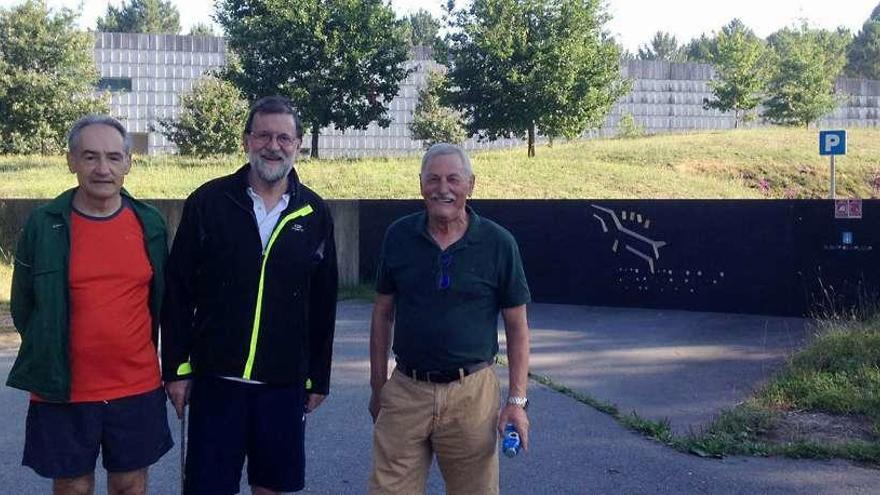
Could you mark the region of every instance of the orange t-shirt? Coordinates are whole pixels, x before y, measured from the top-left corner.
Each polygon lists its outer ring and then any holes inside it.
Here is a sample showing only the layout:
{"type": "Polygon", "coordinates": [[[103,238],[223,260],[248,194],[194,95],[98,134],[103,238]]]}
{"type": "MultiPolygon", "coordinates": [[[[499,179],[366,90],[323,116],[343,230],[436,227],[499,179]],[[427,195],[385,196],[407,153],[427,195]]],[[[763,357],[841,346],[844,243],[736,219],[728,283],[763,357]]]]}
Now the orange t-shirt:
{"type": "Polygon", "coordinates": [[[75,211],[71,216],[71,243],[69,273],[70,305],[70,333],[69,350],[71,369],[71,402],[97,401],[114,399],[148,392],[160,386],[160,374],[156,349],[151,336],[152,321],[149,306],[150,283],[153,273],[147,254],[142,228],[131,207],[123,206],[118,213],[106,218],[92,218],[75,211]]]}

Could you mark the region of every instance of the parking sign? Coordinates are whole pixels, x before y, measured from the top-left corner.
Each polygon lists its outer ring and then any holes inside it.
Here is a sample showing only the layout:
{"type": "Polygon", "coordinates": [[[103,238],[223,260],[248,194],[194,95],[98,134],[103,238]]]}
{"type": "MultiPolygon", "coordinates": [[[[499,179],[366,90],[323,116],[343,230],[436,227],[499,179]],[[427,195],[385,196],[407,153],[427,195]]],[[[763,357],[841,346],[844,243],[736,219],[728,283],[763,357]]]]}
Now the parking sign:
{"type": "Polygon", "coordinates": [[[820,131],[819,136],[819,151],[821,156],[832,155],[846,155],[846,130],[832,130],[830,131],[820,131]]]}

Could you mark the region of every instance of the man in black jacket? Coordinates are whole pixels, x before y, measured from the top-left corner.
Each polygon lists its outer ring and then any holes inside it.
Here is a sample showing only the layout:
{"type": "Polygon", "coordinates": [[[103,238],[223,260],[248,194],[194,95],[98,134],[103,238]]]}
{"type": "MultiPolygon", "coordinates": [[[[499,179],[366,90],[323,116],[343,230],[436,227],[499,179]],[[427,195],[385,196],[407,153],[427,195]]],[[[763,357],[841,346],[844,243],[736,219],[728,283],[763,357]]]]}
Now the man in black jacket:
{"type": "Polygon", "coordinates": [[[180,417],[190,403],[189,448],[186,464],[186,494],[238,494],[244,458],[248,459],[248,481],[256,495],[302,490],[304,483],[304,414],[314,411],[328,395],[337,285],[337,265],[332,218],[323,200],[299,181],[293,166],[304,132],[296,111],[285,97],[261,98],[250,110],[242,140],[250,162],[231,175],[207,182],[187,198],[167,266],[165,303],[162,314],[162,364],[167,393],[180,417]]]}

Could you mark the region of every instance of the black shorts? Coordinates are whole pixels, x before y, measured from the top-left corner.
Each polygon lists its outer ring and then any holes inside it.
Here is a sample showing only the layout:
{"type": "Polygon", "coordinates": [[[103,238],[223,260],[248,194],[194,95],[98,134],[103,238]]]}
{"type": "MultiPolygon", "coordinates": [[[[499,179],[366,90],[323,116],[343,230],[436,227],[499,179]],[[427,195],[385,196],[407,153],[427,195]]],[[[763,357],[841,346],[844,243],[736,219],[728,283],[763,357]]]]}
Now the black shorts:
{"type": "Polygon", "coordinates": [[[22,464],[31,468],[41,476],[54,479],[79,477],[94,472],[97,458],[100,451],[105,469],[110,472],[125,472],[138,470],[152,465],[173,446],[167,419],[165,392],[161,387],[151,392],[107,401],[74,403],[31,402],[27,414],[24,454],[22,464]]]}
{"type": "Polygon", "coordinates": [[[241,475],[245,457],[248,465],[248,483],[280,492],[300,491],[304,486],[304,456],[305,394],[303,384],[282,386],[248,383],[213,377],[195,377],[191,389],[186,468],[186,493],[190,495],[229,495],[239,493],[241,475]]]}

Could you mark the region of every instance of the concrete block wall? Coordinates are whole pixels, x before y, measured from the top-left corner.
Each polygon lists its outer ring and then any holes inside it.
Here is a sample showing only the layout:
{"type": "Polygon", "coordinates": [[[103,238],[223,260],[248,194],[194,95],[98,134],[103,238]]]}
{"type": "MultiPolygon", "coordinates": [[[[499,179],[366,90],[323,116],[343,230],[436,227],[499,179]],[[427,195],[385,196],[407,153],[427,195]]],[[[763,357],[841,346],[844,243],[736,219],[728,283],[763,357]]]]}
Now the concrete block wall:
{"type": "MultiPolygon", "coordinates": [[[[319,140],[319,156],[326,157],[396,156],[419,153],[424,149],[422,141],[412,139],[408,126],[412,121],[412,116],[418,101],[418,91],[425,85],[428,74],[432,71],[444,70],[442,66],[433,61],[431,52],[420,47],[415,47],[412,59],[406,63],[406,68],[411,72],[401,84],[398,94],[390,103],[388,114],[392,123],[385,129],[374,123],[363,130],[348,129],[343,132],[330,126],[321,130],[319,140]]],[[[517,139],[504,139],[492,141],[480,141],[474,137],[463,142],[463,148],[470,150],[506,148],[520,145],[521,141],[517,139]]],[[[311,133],[304,135],[303,146],[311,146],[311,133]]]]}
{"type": "MultiPolygon", "coordinates": [[[[219,37],[206,37],[110,33],[97,33],[95,55],[102,77],[131,77],[132,91],[112,93],[112,112],[124,119],[130,131],[149,134],[149,152],[171,152],[174,148],[161,134],[149,131],[159,118],[177,117],[180,94],[190,89],[195,81],[208,71],[225,65],[225,41],[219,37]]],[[[733,129],[735,120],[732,114],[703,109],[703,100],[712,96],[709,82],[715,74],[711,65],[634,60],[621,62],[621,75],[632,80],[632,91],[615,103],[601,127],[584,133],[584,137],[614,136],[621,117],[629,114],[650,133],[679,132],[694,130],[733,129]]],[[[390,103],[388,113],[392,123],[385,129],[373,123],[367,129],[339,131],[331,127],[320,130],[319,151],[321,157],[395,156],[421,153],[424,144],[412,138],[408,126],[417,103],[418,91],[424,84],[429,71],[443,69],[432,60],[429,50],[417,46],[406,67],[413,70],[401,85],[399,93],[390,103]]],[[[841,105],[818,124],[822,128],[880,126],[880,80],[839,79],[837,86],[841,105]]],[[[512,147],[523,144],[520,139],[505,139],[484,143],[472,137],[463,144],[469,150],[512,147]]],[[[768,125],[757,119],[747,126],[768,125]]],[[[304,136],[304,146],[310,146],[311,136],[304,136]]]]}
{"type": "Polygon", "coordinates": [[[208,71],[225,65],[225,40],[220,37],[186,36],[153,34],[109,33],[97,32],[94,56],[102,78],[128,78],[131,82],[131,91],[115,91],[111,93],[111,112],[122,120],[131,133],[148,133],[148,149],[150,153],[174,151],[174,146],[160,132],[151,132],[151,126],[156,126],[158,119],[175,118],[179,113],[180,95],[191,89],[194,83],[208,71]]]}
{"type": "Polygon", "coordinates": [[[842,128],[857,127],[875,127],[880,126],[880,81],[873,80],[840,78],[837,82],[836,88],[841,100],[839,107],[821,122],[824,127],[838,127],[842,128]]]}
{"type": "MultiPolygon", "coordinates": [[[[711,109],[703,109],[703,100],[712,98],[710,83],[715,74],[713,67],[707,64],[636,61],[623,62],[621,70],[622,75],[631,79],[633,84],[632,91],[620,99],[612,109],[602,129],[596,134],[605,136],[614,134],[620,118],[627,114],[632,115],[635,121],[643,125],[647,133],[680,132],[691,130],[731,129],[735,126],[733,114],[711,109]]],[[[818,122],[821,128],[880,127],[880,81],[841,78],[837,81],[836,88],[840,103],[832,113],[818,122]]],[[[759,119],[745,125],[751,127],[770,124],[759,119]]]]}

